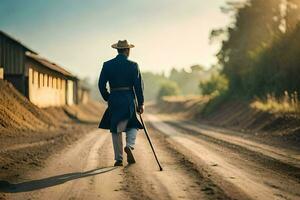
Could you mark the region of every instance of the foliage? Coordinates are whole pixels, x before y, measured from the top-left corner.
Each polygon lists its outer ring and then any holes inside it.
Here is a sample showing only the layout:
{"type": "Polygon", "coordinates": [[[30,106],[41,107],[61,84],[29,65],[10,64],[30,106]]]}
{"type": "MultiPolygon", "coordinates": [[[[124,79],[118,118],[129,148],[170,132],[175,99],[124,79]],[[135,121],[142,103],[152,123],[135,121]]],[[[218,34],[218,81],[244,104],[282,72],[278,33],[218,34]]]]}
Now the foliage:
{"type": "Polygon", "coordinates": [[[281,1],[275,0],[250,0],[243,6],[232,4],[227,4],[226,11],[234,14],[235,21],[226,28],[214,30],[211,36],[212,40],[216,40],[216,38],[222,38],[222,46],[217,55],[220,64],[223,68],[222,72],[229,80],[229,90],[233,91],[241,96],[247,95],[252,96],[264,96],[268,93],[275,93],[275,95],[280,95],[286,90],[289,92],[300,91],[300,80],[297,75],[300,74],[300,62],[299,58],[300,52],[300,29],[298,25],[300,17],[300,0],[294,0],[281,1]],[[281,8],[286,6],[286,10],[281,8]]]}
{"type": "Polygon", "coordinates": [[[292,93],[295,91],[300,92],[300,81],[299,77],[300,71],[300,61],[299,57],[300,53],[300,25],[292,32],[287,34],[282,38],[275,42],[271,47],[267,49],[261,54],[260,58],[253,67],[253,82],[249,87],[254,93],[260,96],[264,96],[269,93],[273,93],[277,96],[279,96],[286,91],[292,93]]]}
{"type": "Polygon", "coordinates": [[[259,110],[277,113],[300,113],[300,105],[297,92],[290,94],[286,91],[285,91],[283,96],[279,98],[275,97],[275,95],[268,94],[266,99],[265,100],[259,99],[255,100],[251,105],[251,107],[259,110]]]}
{"type": "Polygon", "coordinates": [[[203,69],[205,68],[199,65],[193,65],[194,66],[191,66],[189,72],[184,69],[180,70],[177,70],[173,68],[170,73],[169,79],[177,83],[180,88],[182,96],[183,95],[191,95],[200,94],[199,91],[198,87],[199,81],[207,80],[210,78],[211,74],[214,69],[212,69],[207,71],[203,69]]]}
{"type": "Polygon", "coordinates": [[[221,104],[227,101],[231,98],[233,98],[232,94],[227,91],[228,92],[219,93],[221,94],[216,94],[216,93],[210,96],[210,99],[205,106],[201,112],[202,115],[205,116],[209,115],[210,114],[216,110],[221,104]]]}
{"type": "Polygon", "coordinates": [[[203,95],[211,95],[216,93],[217,94],[224,93],[228,88],[228,81],[224,75],[212,75],[211,79],[207,81],[201,81],[199,84],[199,88],[201,91],[203,95]]]}
{"type": "Polygon", "coordinates": [[[149,72],[143,72],[142,75],[144,83],[144,87],[145,99],[147,101],[152,100],[156,100],[158,93],[160,89],[162,83],[168,80],[167,77],[164,76],[164,74],[156,74],[149,72]]]}
{"type": "Polygon", "coordinates": [[[212,74],[216,73],[217,69],[214,67],[206,71],[203,66],[197,65],[192,65],[188,71],[184,69],[180,70],[173,68],[170,73],[168,77],[163,74],[155,74],[150,72],[146,72],[142,73],[143,78],[145,87],[145,99],[149,101],[149,100],[153,100],[157,99],[158,93],[162,84],[170,81],[176,83],[178,88],[178,95],[196,95],[201,94],[198,87],[200,79],[202,81],[208,80],[212,74]]]}
{"type": "Polygon", "coordinates": [[[180,90],[176,82],[172,81],[168,80],[170,81],[166,81],[162,83],[160,89],[158,93],[157,99],[160,100],[162,99],[162,97],[168,96],[172,96],[179,95],[180,94],[180,90]]]}

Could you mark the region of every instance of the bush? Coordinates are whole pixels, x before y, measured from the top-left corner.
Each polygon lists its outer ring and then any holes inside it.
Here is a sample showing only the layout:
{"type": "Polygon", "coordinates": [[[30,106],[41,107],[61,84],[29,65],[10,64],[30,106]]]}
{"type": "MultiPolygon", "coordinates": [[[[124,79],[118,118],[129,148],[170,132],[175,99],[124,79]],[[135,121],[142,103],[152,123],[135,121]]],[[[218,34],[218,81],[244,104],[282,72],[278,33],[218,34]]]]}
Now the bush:
{"type": "Polygon", "coordinates": [[[231,99],[233,99],[232,94],[227,91],[217,95],[211,95],[209,100],[201,112],[201,113],[204,117],[209,115],[214,112],[224,103],[230,100],[231,99]]]}
{"type": "Polygon", "coordinates": [[[206,81],[201,81],[199,84],[199,89],[200,89],[202,94],[205,95],[221,94],[221,93],[225,92],[228,88],[228,81],[224,75],[213,75],[210,80],[206,81]]]}
{"type": "Polygon", "coordinates": [[[164,74],[155,74],[151,72],[143,72],[142,75],[144,83],[144,86],[145,100],[148,101],[156,100],[159,91],[162,83],[169,80],[167,78],[164,74]]]}
{"type": "Polygon", "coordinates": [[[160,89],[158,93],[158,97],[157,95],[158,100],[162,99],[162,97],[167,96],[172,96],[179,95],[180,91],[180,90],[176,82],[170,81],[166,81],[162,83],[160,89]]]}
{"type": "Polygon", "coordinates": [[[259,110],[266,111],[273,113],[282,113],[286,114],[287,113],[296,114],[300,114],[300,109],[299,96],[297,92],[290,94],[286,91],[285,91],[283,96],[279,98],[274,95],[275,94],[268,94],[266,99],[264,100],[260,99],[256,99],[255,101],[251,103],[251,107],[259,110]]]}

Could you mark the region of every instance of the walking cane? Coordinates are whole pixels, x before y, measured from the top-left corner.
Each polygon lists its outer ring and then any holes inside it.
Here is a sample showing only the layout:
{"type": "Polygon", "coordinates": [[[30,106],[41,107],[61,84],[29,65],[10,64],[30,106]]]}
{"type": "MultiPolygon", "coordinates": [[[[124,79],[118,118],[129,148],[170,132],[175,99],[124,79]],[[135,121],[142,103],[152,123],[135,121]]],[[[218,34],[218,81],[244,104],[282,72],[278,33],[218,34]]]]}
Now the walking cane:
{"type": "Polygon", "coordinates": [[[142,116],[139,112],[140,119],[143,126],[144,131],[150,145],[152,150],[157,163],[159,167],[159,170],[162,171],[163,171],[163,170],[162,166],[161,166],[156,154],[150,138],[146,127],[143,120],[142,116]]]}

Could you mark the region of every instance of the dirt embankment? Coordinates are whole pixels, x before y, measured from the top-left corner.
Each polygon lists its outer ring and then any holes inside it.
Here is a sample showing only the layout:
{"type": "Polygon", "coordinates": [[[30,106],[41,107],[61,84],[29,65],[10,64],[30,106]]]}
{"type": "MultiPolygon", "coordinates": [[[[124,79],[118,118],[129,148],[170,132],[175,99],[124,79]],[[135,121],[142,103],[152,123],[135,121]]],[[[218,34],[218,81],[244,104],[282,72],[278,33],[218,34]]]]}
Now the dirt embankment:
{"type": "Polygon", "coordinates": [[[0,129],[1,133],[16,130],[42,130],[48,128],[55,127],[58,123],[57,119],[52,118],[48,113],[40,109],[32,104],[13,87],[12,85],[5,81],[1,80],[0,83],[0,129]]]}
{"type": "Polygon", "coordinates": [[[34,105],[23,96],[8,82],[0,80],[0,180],[11,180],[24,174],[27,170],[42,166],[45,159],[54,152],[59,150],[80,138],[91,129],[96,128],[97,123],[103,112],[104,106],[99,103],[93,102],[86,104],[61,107],[53,107],[41,109],[34,105]]]}
{"type": "Polygon", "coordinates": [[[193,120],[202,123],[214,126],[218,126],[224,128],[241,132],[247,134],[248,136],[274,140],[275,143],[284,145],[288,144],[294,146],[299,146],[300,140],[300,116],[288,114],[275,114],[253,108],[250,106],[251,102],[247,102],[234,100],[225,102],[212,112],[210,114],[203,116],[202,111],[209,99],[199,97],[185,98],[176,98],[164,98],[159,104],[160,112],[170,113],[186,120],[193,120]]]}

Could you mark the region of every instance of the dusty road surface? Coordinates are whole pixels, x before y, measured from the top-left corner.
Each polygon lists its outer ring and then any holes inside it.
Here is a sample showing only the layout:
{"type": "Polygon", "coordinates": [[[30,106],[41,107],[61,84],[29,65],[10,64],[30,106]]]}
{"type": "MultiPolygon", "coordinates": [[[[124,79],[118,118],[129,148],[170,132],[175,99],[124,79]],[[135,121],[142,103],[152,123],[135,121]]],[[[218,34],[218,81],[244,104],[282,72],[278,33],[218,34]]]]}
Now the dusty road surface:
{"type": "Polygon", "coordinates": [[[242,199],[246,198],[253,199],[300,199],[300,155],[299,151],[295,151],[268,146],[268,145],[247,140],[240,137],[229,134],[221,133],[216,129],[193,123],[188,123],[174,120],[171,116],[153,114],[147,116],[153,126],[162,133],[165,134],[168,141],[183,154],[199,167],[199,171],[206,175],[218,185],[229,196],[236,199],[242,199]]]}
{"type": "Polygon", "coordinates": [[[145,118],[158,156],[165,171],[159,172],[149,145],[143,133],[140,129],[134,154],[138,163],[131,165],[127,165],[125,155],[124,167],[113,167],[113,156],[111,136],[106,130],[91,130],[80,139],[48,158],[45,163],[44,167],[39,170],[29,171],[22,177],[12,182],[0,181],[1,199],[9,199],[32,200],[37,199],[66,200],[84,199],[88,200],[99,199],[119,199],[123,200],[132,199],[205,199],[236,199],[241,200],[248,199],[275,200],[286,199],[295,200],[300,199],[300,171],[299,152],[290,150],[277,148],[250,140],[234,135],[224,133],[202,125],[177,121],[170,116],[166,116],[159,114],[146,114],[145,118]]]}
{"type": "Polygon", "coordinates": [[[191,162],[187,161],[183,155],[171,148],[169,143],[166,142],[163,136],[154,129],[150,129],[157,152],[164,168],[163,172],[159,172],[147,140],[141,130],[138,136],[136,149],[134,151],[136,157],[137,163],[132,165],[127,165],[125,158],[124,167],[113,167],[113,155],[111,137],[107,132],[100,130],[96,130],[92,131],[79,140],[74,144],[67,147],[62,151],[50,157],[43,168],[37,171],[31,171],[26,174],[25,178],[12,182],[1,182],[1,191],[3,199],[18,199],[22,200],[26,199],[49,199],[53,200],[60,199],[64,200],[87,199],[176,199],[230,199],[223,190],[216,186],[216,184],[208,178],[202,176],[191,162]]]}

